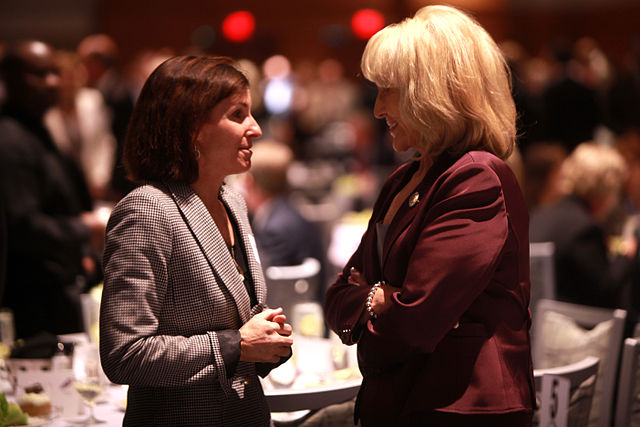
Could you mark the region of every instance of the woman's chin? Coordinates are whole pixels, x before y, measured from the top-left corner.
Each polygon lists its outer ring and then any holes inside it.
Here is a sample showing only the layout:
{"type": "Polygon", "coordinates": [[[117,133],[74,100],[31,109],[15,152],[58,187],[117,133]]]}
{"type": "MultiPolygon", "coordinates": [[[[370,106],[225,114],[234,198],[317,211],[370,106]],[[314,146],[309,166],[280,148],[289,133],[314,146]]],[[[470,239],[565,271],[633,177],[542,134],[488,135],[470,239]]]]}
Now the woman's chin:
{"type": "Polygon", "coordinates": [[[404,144],[397,144],[394,139],[394,141],[392,145],[392,147],[395,152],[402,153],[406,152],[410,147],[404,144]]]}

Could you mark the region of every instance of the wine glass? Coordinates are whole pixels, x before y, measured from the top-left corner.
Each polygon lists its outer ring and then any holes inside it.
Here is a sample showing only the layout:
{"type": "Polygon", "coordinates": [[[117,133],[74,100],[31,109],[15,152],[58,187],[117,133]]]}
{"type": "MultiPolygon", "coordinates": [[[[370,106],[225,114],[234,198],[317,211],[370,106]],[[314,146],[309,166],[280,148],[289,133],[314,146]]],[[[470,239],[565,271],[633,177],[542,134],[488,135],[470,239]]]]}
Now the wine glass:
{"type": "Polygon", "coordinates": [[[83,420],[77,421],[77,423],[85,425],[91,425],[105,423],[106,421],[97,419],[94,414],[94,407],[98,399],[102,394],[104,390],[104,386],[101,376],[101,369],[98,349],[96,345],[91,343],[85,343],[75,347],[73,356],[74,386],[83,401],[89,408],[89,417],[83,420]]]}

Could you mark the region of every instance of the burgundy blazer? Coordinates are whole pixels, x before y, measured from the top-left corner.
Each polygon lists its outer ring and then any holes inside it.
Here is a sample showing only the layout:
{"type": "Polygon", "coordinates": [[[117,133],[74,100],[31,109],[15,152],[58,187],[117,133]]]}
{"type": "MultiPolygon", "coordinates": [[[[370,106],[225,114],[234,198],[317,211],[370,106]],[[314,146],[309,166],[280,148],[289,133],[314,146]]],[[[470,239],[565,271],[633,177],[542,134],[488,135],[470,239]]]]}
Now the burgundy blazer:
{"type": "Polygon", "coordinates": [[[381,222],[393,198],[417,169],[417,161],[400,166],[387,180],[376,203],[367,229],[358,248],[326,294],[326,318],[329,325],[347,344],[358,343],[358,361],[364,378],[356,409],[365,425],[392,422],[397,416],[414,412],[434,410],[464,414],[494,414],[533,410],[534,392],[530,346],[528,211],[519,186],[509,167],[494,155],[483,151],[470,151],[457,159],[445,154],[439,157],[416,189],[420,200],[414,205],[404,202],[386,233],[381,266],[377,251],[376,223],[381,222]],[[351,266],[361,271],[370,285],[381,280],[399,288],[393,295],[391,307],[376,319],[358,327],[357,320],[361,316],[370,287],[349,285],[346,280],[351,266]]]}

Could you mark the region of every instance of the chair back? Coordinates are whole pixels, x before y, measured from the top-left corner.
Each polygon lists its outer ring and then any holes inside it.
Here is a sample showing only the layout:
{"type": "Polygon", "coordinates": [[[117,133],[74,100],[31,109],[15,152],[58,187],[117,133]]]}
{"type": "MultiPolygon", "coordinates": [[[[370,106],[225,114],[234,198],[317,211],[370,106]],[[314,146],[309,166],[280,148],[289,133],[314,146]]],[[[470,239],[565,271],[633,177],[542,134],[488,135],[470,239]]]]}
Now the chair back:
{"type": "Polygon", "coordinates": [[[540,426],[554,425],[556,426],[567,425],[583,426],[587,425],[594,395],[598,372],[599,361],[597,357],[590,356],[578,362],[560,367],[545,369],[534,369],[534,376],[539,410],[536,414],[540,426]]]}
{"type": "Polygon", "coordinates": [[[592,407],[589,426],[609,427],[612,420],[613,406],[619,360],[623,339],[624,327],[627,314],[625,310],[599,308],[544,299],[540,299],[536,305],[533,317],[532,340],[532,348],[534,367],[540,369],[565,365],[579,361],[589,355],[600,358],[598,381],[592,407]]]}
{"type": "Polygon", "coordinates": [[[325,265],[327,265],[326,255],[331,241],[332,230],[343,214],[344,210],[336,201],[328,197],[321,201],[317,202],[312,202],[304,196],[293,192],[291,199],[303,218],[314,225],[320,235],[322,249],[322,253],[325,254],[325,259],[318,260],[325,265]]]}
{"type": "Polygon", "coordinates": [[[531,294],[530,307],[535,310],[535,306],[540,299],[556,299],[556,285],[554,257],[555,247],[554,242],[535,242],[530,244],[530,272],[531,294]]]}
{"type": "Polygon", "coordinates": [[[291,321],[295,304],[312,302],[316,301],[319,283],[320,271],[321,266],[319,260],[312,258],[305,258],[301,264],[292,266],[271,266],[265,269],[265,278],[267,286],[267,305],[272,308],[283,307],[285,314],[291,321]]]}
{"type": "Polygon", "coordinates": [[[640,373],[640,366],[639,362],[640,352],[640,339],[636,338],[626,338],[624,343],[619,376],[618,381],[618,389],[615,418],[615,427],[640,426],[640,408],[639,391],[640,383],[637,378],[640,373]]]}

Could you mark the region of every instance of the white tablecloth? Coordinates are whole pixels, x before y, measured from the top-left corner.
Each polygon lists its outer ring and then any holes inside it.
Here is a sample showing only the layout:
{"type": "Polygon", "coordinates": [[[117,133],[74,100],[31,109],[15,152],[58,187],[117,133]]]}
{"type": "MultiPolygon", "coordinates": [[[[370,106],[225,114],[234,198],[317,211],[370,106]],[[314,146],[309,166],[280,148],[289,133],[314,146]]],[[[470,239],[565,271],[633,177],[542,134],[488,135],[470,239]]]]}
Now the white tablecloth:
{"type": "MultiPolygon", "coordinates": [[[[126,400],[126,387],[118,385],[108,385],[104,394],[94,408],[94,414],[96,418],[105,422],[98,425],[106,427],[117,426],[122,426],[124,414],[124,407],[126,400]]],[[[68,427],[75,425],[82,425],[77,422],[87,419],[89,415],[89,410],[78,398],[76,415],[66,414],[61,414],[62,410],[58,407],[54,407],[50,416],[46,417],[30,417],[29,422],[29,426],[68,427]]],[[[16,401],[16,396],[11,395],[7,396],[7,401],[16,401]]]]}
{"type": "MultiPolygon", "coordinates": [[[[274,411],[297,411],[307,409],[313,409],[350,399],[356,395],[360,384],[360,380],[355,358],[355,347],[346,347],[336,339],[296,337],[294,341],[294,355],[290,361],[273,372],[263,383],[268,400],[274,411]]],[[[67,384],[74,373],[70,370],[43,371],[32,366],[29,370],[31,374],[22,373],[20,379],[25,385],[40,381],[45,389],[64,390],[67,394],[64,411],[54,408],[53,418],[44,424],[39,419],[32,425],[46,425],[52,427],[68,427],[88,417],[89,412],[72,387],[61,387],[61,383],[67,384]],[[69,398],[74,401],[69,404],[69,398]]],[[[127,386],[108,384],[103,397],[99,400],[94,409],[95,417],[106,422],[100,425],[106,427],[122,425],[126,403],[127,386]]],[[[54,406],[60,405],[61,391],[51,397],[54,406]]],[[[16,396],[8,396],[8,400],[15,400],[16,396]]]]}

